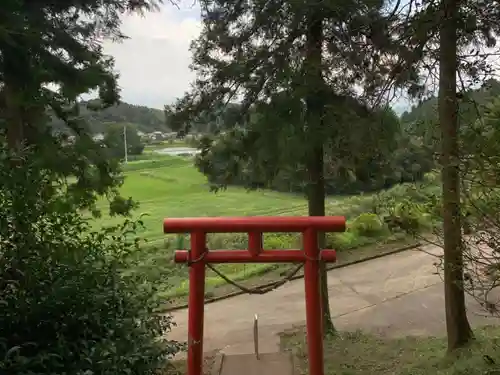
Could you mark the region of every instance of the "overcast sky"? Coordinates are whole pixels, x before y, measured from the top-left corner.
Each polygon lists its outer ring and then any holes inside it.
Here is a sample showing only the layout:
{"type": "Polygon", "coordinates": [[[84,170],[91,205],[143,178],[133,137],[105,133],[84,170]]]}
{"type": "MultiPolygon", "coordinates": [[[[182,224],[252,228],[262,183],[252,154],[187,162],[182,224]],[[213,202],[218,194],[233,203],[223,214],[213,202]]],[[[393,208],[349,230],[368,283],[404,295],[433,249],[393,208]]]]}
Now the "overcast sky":
{"type": "MultiPolygon", "coordinates": [[[[115,67],[120,75],[119,84],[122,90],[122,100],[128,103],[162,109],[165,104],[170,104],[188,90],[194,76],[190,71],[191,54],[189,50],[190,42],[199,35],[201,28],[199,10],[194,0],[182,0],[178,8],[165,1],[160,12],[149,13],[142,17],[137,15],[128,15],[123,17],[122,30],[130,39],[120,43],[105,43],[105,52],[115,57],[116,63],[115,67]]],[[[393,104],[398,113],[407,106],[407,101],[401,100],[393,104]]]]}
{"type": "Polygon", "coordinates": [[[105,52],[115,57],[116,63],[115,68],[120,75],[119,84],[122,90],[122,100],[131,104],[144,105],[156,108],[163,108],[164,104],[171,103],[188,89],[193,76],[189,69],[191,58],[189,47],[190,41],[200,33],[199,9],[193,5],[194,1],[183,1],[179,6],[180,10],[167,2],[158,13],[148,13],[143,17],[136,15],[128,15],[123,18],[122,30],[130,38],[121,43],[105,43],[105,52]]]}

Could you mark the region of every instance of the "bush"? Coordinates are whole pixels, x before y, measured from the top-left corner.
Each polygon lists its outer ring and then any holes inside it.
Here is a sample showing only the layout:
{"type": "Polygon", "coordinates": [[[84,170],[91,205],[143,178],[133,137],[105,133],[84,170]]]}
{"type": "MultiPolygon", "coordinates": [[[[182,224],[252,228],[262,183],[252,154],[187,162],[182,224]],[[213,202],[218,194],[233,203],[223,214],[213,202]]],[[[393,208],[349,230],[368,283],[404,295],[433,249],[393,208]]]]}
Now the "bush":
{"type": "Polygon", "coordinates": [[[429,210],[435,207],[428,202],[427,204],[423,204],[415,203],[409,200],[406,200],[398,203],[391,208],[384,217],[384,220],[391,230],[401,230],[404,232],[411,234],[415,234],[428,231],[434,227],[436,223],[432,215],[429,210]]]}
{"type": "Polygon", "coordinates": [[[384,232],[386,228],[377,215],[370,213],[363,213],[354,219],[349,226],[349,230],[357,234],[362,236],[373,237],[377,236],[384,232]]]}
{"type": "Polygon", "coordinates": [[[325,247],[329,249],[334,249],[338,251],[354,249],[355,248],[365,244],[364,242],[365,238],[360,237],[360,236],[353,232],[347,232],[341,233],[326,233],[325,247]]]}
{"type": "Polygon", "coordinates": [[[135,223],[127,222],[121,227],[90,233],[90,226],[74,208],[59,180],[29,157],[20,163],[5,155],[0,155],[0,288],[0,374],[60,374],[83,375],[156,374],[181,347],[164,338],[172,323],[170,318],[154,315],[154,288],[145,284],[138,276],[125,276],[121,271],[128,266],[129,254],[137,249],[139,243],[131,237],[135,229],[135,223]]]}

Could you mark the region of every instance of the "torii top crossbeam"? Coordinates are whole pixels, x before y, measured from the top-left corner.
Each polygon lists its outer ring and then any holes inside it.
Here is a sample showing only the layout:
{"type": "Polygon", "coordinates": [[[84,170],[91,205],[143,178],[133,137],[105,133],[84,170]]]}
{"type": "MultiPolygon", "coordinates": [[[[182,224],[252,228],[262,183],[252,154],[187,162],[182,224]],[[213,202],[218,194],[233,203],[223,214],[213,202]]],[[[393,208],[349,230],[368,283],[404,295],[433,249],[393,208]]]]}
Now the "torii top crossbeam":
{"type": "Polygon", "coordinates": [[[207,217],[185,218],[170,218],[164,219],[164,233],[186,233],[190,232],[221,233],[268,232],[303,232],[308,229],[312,229],[321,232],[343,232],[346,228],[346,221],[344,216],[329,216],[305,217],[301,216],[293,217],[288,216],[270,217],[264,217],[207,217]]]}

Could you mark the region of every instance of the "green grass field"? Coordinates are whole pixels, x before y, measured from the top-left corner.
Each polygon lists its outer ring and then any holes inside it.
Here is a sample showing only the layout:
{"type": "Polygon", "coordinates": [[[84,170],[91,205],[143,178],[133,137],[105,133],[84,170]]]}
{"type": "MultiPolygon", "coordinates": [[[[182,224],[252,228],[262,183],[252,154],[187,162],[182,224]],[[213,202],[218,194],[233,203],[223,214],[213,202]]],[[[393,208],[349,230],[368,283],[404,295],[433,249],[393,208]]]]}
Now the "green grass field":
{"type": "MultiPolygon", "coordinates": [[[[187,294],[187,266],[171,264],[173,249],[188,246],[188,239],[182,235],[164,235],[162,231],[162,219],[169,217],[287,215],[289,216],[302,215],[307,214],[307,203],[304,196],[266,191],[248,191],[243,188],[232,187],[218,193],[210,192],[205,177],[196,170],[191,159],[171,156],[148,157],[141,160],[130,162],[124,166],[125,180],[122,190],[123,197],[131,197],[141,205],[134,213],[134,218],[142,217],[145,226],[138,234],[147,241],[138,257],[139,265],[132,271],[144,273],[153,281],[161,283],[161,296],[181,296],[187,294]]],[[[327,202],[327,215],[344,215],[349,219],[369,210],[373,200],[368,194],[348,197],[329,198],[327,202]]],[[[235,265],[229,264],[218,267],[226,274],[237,281],[257,276],[278,266],[271,264],[259,264],[235,265]]],[[[246,248],[246,234],[215,234],[209,236],[209,248],[246,248]]],[[[272,249],[300,247],[297,235],[287,234],[266,234],[264,238],[265,247],[272,249]]],[[[370,238],[362,238],[350,232],[337,236],[335,246],[339,250],[357,247],[375,241],[370,238]]],[[[95,227],[119,224],[124,218],[113,218],[105,215],[95,222],[95,227]]],[[[225,282],[213,274],[207,273],[207,293],[225,282]]],[[[106,202],[102,201],[101,206],[104,212],[106,202]]]]}
{"type": "MultiPolygon", "coordinates": [[[[192,165],[191,160],[178,157],[162,157],[156,160],[144,160],[132,162],[125,166],[126,178],[122,190],[123,197],[130,197],[139,202],[140,206],[135,215],[144,215],[145,230],[143,236],[152,241],[164,238],[162,230],[162,219],[169,217],[216,216],[280,215],[299,215],[304,213],[306,208],[306,202],[303,197],[263,191],[255,192],[250,192],[240,188],[231,188],[217,194],[210,192],[205,179],[192,165]]],[[[122,220],[104,217],[105,223],[110,224],[122,220]]]]}

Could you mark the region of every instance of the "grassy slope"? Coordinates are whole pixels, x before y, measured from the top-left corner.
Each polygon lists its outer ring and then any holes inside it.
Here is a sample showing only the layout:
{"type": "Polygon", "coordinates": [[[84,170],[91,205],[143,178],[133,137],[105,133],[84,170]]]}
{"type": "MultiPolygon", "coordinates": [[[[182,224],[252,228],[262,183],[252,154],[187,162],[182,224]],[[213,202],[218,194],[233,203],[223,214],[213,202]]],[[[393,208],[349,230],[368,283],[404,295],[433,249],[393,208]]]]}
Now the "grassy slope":
{"type": "MultiPolygon", "coordinates": [[[[446,355],[446,338],[411,337],[398,339],[384,339],[361,333],[341,333],[339,337],[329,338],[325,341],[325,375],[385,375],[389,374],[406,375],[455,375],[478,374],[491,375],[500,374],[500,327],[486,327],[475,331],[477,339],[471,346],[452,355],[446,355]],[[485,360],[484,355],[489,356],[496,363],[490,364],[485,360]]],[[[304,333],[300,332],[287,333],[282,336],[282,349],[292,351],[295,355],[298,368],[297,374],[307,374],[307,352],[304,333]]]]}

